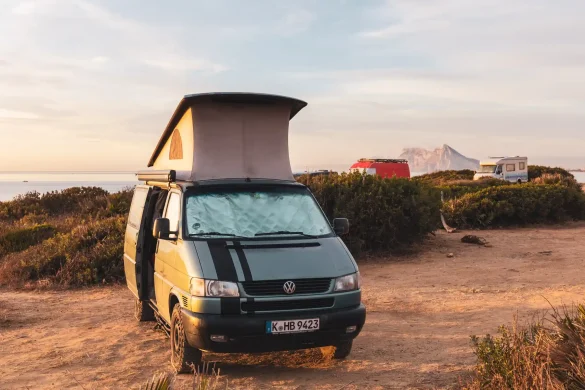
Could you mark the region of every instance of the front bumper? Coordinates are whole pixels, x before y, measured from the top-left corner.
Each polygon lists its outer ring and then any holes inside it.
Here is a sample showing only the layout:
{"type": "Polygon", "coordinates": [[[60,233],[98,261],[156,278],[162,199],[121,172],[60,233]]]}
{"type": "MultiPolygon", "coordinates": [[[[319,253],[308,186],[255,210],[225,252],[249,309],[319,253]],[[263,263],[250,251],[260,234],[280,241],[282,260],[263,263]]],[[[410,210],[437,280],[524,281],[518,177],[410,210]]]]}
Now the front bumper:
{"type": "Polygon", "coordinates": [[[215,352],[241,352],[245,353],[254,352],[266,352],[302,349],[334,345],[340,342],[354,339],[360,332],[365,322],[366,310],[365,305],[361,304],[350,308],[307,312],[290,312],[270,314],[234,315],[201,314],[182,309],[182,318],[188,341],[190,345],[201,350],[215,352]],[[266,334],[266,321],[316,318],[320,318],[320,329],[314,332],[274,335],[266,334]],[[224,335],[228,337],[228,342],[215,342],[210,339],[210,335],[224,335]],[[357,331],[348,334],[345,329],[350,326],[357,326],[357,331]]]}

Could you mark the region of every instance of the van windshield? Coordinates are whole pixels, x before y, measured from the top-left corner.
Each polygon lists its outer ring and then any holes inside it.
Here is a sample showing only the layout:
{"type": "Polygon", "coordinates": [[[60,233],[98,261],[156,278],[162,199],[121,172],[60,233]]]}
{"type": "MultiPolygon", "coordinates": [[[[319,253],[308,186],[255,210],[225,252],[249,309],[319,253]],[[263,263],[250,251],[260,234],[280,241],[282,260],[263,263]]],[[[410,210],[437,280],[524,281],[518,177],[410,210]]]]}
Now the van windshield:
{"type": "Polygon", "coordinates": [[[481,165],[480,168],[479,172],[482,173],[494,173],[496,168],[496,165],[481,165]]]}
{"type": "Polygon", "coordinates": [[[248,238],[306,236],[320,236],[332,234],[331,227],[308,190],[303,187],[281,187],[262,187],[250,188],[208,189],[196,192],[187,192],[185,210],[186,232],[188,236],[205,238],[216,237],[243,237],[248,238]]]}

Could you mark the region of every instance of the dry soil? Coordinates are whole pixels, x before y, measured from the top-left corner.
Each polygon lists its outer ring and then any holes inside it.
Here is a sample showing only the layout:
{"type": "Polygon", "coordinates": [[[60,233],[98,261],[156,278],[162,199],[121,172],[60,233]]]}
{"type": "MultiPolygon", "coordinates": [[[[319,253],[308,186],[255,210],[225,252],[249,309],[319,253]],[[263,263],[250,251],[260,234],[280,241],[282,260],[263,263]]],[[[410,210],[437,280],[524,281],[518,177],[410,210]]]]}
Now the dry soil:
{"type": "MultiPolygon", "coordinates": [[[[500,324],[511,323],[517,314],[521,323],[554,305],[585,301],[584,257],[585,247],[585,224],[571,224],[560,227],[545,227],[448,234],[440,233],[426,241],[416,254],[373,259],[360,264],[364,285],[363,299],[368,309],[367,322],[348,359],[340,362],[322,358],[318,350],[257,355],[204,355],[205,360],[214,361],[231,388],[332,389],[357,389],[452,388],[467,377],[475,362],[469,335],[495,334],[500,324]],[[460,238],[467,233],[477,234],[487,239],[491,245],[487,247],[460,243],[460,238]]],[[[169,340],[150,323],[138,323],[132,318],[133,306],[132,296],[123,286],[66,291],[0,291],[0,389],[115,389],[136,388],[158,371],[169,371],[169,340]]],[[[191,378],[186,374],[177,377],[178,387],[186,387],[191,378]]]]}

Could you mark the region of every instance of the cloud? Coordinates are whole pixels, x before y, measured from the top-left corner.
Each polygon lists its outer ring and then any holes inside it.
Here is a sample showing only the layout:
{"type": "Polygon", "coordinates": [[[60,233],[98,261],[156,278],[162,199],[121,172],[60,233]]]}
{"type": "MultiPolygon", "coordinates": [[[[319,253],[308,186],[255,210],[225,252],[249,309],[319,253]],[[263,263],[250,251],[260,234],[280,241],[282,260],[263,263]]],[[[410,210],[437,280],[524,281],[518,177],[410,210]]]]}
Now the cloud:
{"type": "Polygon", "coordinates": [[[277,29],[284,35],[295,35],[306,31],[309,29],[316,19],[316,15],[313,13],[305,9],[297,9],[288,12],[281,21],[279,21],[277,29]]]}
{"type": "Polygon", "coordinates": [[[168,59],[158,60],[146,60],[143,62],[147,65],[162,69],[168,71],[209,71],[215,73],[223,72],[229,69],[227,66],[209,61],[204,60],[180,58],[173,61],[168,59]]]}
{"type": "Polygon", "coordinates": [[[24,1],[17,4],[17,5],[12,8],[12,13],[18,15],[28,15],[34,13],[37,9],[37,2],[35,1],[24,1]]]}
{"type": "Polygon", "coordinates": [[[37,114],[30,112],[11,110],[0,108],[0,120],[3,119],[37,119],[39,118],[37,114]]]}
{"type": "Polygon", "coordinates": [[[97,57],[93,57],[90,61],[93,63],[99,64],[103,64],[109,62],[110,59],[108,57],[104,56],[95,56],[97,57]]]}
{"type": "MultiPolygon", "coordinates": [[[[585,3],[577,0],[524,0],[512,2],[501,0],[392,0],[361,3],[336,1],[334,6],[311,0],[288,3],[257,1],[237,10],[230,1],[200,2],[182,1],[173,9],[150,0],[139,7],[114,0],[53,0],[15,1],[5,8],[13,11],[0,14],[0,36],[11,37],[0,42],[0,101],[2,126],[19,128],[58,148],[58,140],[45,134],[60,133],[59,141],[76,148],[86,147],[101,137],[100,151],[86,150],[96,165],[110,144],[138,138],[146,159],[181,96],[195,91],[230,90],[251,90],[298,96],[309,102],[309,107],[291,122],[291,153],[296,163],[342,162],[369,155],[394,156],[406,145],[433,147],[448,142],[477,157],[509,147],[509,154],[581,154],[585,146],[582,130],[585,125],[585,25],[582,21],[585,3]],[[502,142],[499,134],[518,141],[502,142]]],[[[31,152],[30,158],[41,162],[43,154],[31,152]]],[[[11,141],[0,132],[0,144],[11,141]]]]}

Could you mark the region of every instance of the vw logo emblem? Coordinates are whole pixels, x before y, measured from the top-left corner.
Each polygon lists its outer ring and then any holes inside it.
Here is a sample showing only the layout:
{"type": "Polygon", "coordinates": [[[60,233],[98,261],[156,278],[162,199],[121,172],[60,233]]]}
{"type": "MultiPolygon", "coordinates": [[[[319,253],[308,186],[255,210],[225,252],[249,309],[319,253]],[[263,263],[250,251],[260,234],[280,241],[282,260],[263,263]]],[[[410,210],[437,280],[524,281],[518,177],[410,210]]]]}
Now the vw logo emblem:
{"type": "Polygon", "coordinates": [[[285,292],[288,294],[293,294],[295,291],[296,287],[295,283],[291,281],[288,281],[284,283],[283,288],[284,292],[285,292]]]}

